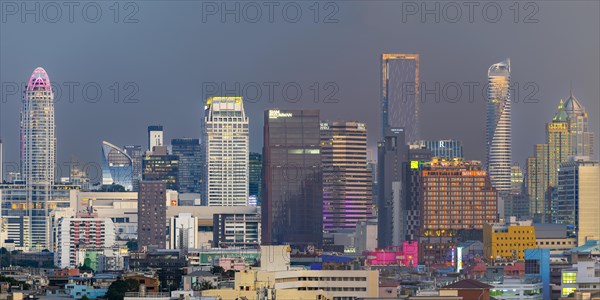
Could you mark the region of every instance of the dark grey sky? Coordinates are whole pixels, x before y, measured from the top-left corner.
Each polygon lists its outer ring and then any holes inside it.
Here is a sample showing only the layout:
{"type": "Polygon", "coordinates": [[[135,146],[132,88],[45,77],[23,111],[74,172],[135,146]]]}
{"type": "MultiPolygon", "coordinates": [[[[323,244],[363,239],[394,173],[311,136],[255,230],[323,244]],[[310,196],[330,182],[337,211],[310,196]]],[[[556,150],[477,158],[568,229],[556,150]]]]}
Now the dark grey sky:
{"type": "MultiPolygon", "coordinates": [[[[321,2],[317,10],[313,2],[293,2],[288,7],[287,19],[294,17],[294,8],[301,8],[302,14],[297,24],[285,19],[281,9],[286,2],[274,7],[273,23],[269,22],[268,7],[262,2],[257,2],[264,14],[256,24],[244,19],[254,17],[256,9],[245,2],[228,2],[229,7],[239,4],[242,11],[239,24],[230,14],[223,23],[219,14],[203,17],[203,13],[222,2],[174,1],[121,2],[117,9],[112,2],[81,2],[74,8],[73,23],[69,22],[69,11],[63,2],[53,2],[62,8],[62,15],[57,18],[55,7],[34,1],[27,2],[32,6],[40,4],[40,23],[36,22],[35,15],[11,14],[15,7],[22,11],[21,3],[2,0],[0,71],[3,90],[0,114],[0,135],[4,143],[5,161],[18,161],[20,95],[6,95],[6,90],[16,83],[25,83],[36,66],[43,66],[52,80],[61,87],[62,96],[55,105],[59,163],[73,156],[84,162],[99,161],[101,141],[107,140],[114,144],[146,144],[146,125],[164,124],[167,139],[182,137],[199,137],[203,103],[203,88],[214,83],[232,88],[238,83],[253,97],[255,83],[262,86],[263,99],[245,104],[251,125],[251,150],[260,152],[262,140],[262,111],[267,108],[320,108],[324,119],[365,121],[368,125],[370,146],[374,146],[379,136],[379,95],[380,53],[421,53],[421,80],[429,87],[438,82],[441,86],[453,82],[464,87],[459,103],[435,102],[430,95],[422,105],[422,136],[427,139],[454,138],[464,141],[466,158],[484,160],[485,104],[482,90],[488,66],[510,56],[512,63],[512,80],[519,83],[519,94],[513,105],[513,158],[522,164],[531,153],[534,143],[544,142],[544,124],[550,120],[560,99],[568,97],[571,80],[576,95],[590,113],[590,123],[598,138],[600,107],[600,6],[598,1],[561,1],[521,3],[517,9],[512,2],[477,2],[471,24],[467,6],[462,6],[462,15],[455,24],[447,21],[455,16],[455,10],[444,2],[427,2],[430,8],[439,3],[442,13],[438,24],[430,14],[423,22],[419,13],[403,18],[403,14],[414,2],[375,1],[321,2]],[[282,86],[290,82],[299,84],[303,96],[295,105],[282,99],[282,86]],[[97,83],[103,91],[99,103],[90,103],[81,96],[83,85],[97,83]],[[94,18],[96,3],[103,13],[97,24],[85,19],[82,10],[86,6],[88,18],[94,18]],[[469,82],[479,82],[473,101],[469,101],[465,85],[469,82]],[[277,82],[273,104],[267,99],[268,82],[277,82]],[[123,99],[138,86],[137,103],[123,103],[123,99]],[[337,103],[323,103],[326,96],[336,88],[337,103]],[[75,82],[73,103],[67,97],[69,82],[75,82]],[[490,22],[499,6],[503,15],[497,23],[490,22]],[[326,23],[322,20],[331,12],[338,23],[326,23]],[[130,12],[139,23],[122,23],[130,12]],[[115,81],[121,90],[117,104],[114,97],[115,81]],[[531,92],[538,103],[523,103],[531,92]],[[318,100],[314,96],[315,81],[321,91],[318,100]],[[530,13],[538,23],[524,23],[530,13]],[[315,11],[320,11],[318,23],[313,20],[315,11]],[[120,22],[113,22],[118,10],[120,22]],[[484,16],[483,6],[488,7],[488,14],[484,16]]],[[[89,87],[90,98],[94,97],[94,89],[89,87]]]]}

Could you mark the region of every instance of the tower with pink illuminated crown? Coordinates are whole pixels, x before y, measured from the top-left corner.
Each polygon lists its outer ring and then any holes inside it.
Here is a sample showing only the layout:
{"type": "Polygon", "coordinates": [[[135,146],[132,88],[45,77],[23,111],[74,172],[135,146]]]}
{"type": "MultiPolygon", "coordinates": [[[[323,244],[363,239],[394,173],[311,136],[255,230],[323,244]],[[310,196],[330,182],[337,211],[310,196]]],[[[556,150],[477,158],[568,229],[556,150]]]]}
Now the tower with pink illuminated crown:
{"type": "Polygon", "coordinates": [[[21,167],[22,175],[26,185],[27,198],[26,215],[29,219],[27,228],[24,228],[24,245],[30,247],[45,247],[48,243],[48,226],[47,222],[49,206],[50,191],[54,182],[56,155],[55,120],[54,113],[54,96],[48,74],[43,68],[38,67],[32,73],[23,96],[20,124],[21,152],[21,167]]]}

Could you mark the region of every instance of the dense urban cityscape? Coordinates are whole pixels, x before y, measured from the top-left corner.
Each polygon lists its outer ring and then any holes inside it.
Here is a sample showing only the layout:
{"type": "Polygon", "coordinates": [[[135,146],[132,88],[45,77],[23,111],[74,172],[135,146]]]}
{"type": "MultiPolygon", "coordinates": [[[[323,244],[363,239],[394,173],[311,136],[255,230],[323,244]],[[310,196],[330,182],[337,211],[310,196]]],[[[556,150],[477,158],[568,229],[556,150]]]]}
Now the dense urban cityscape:
{"type": "Polygon", "coordinates": [[[20,110],[7,113],[20,116],[18,142],[0,141],[0,299],[105,299],[274,300],[427,299],[450,300],[529,299],[600,300],[600,169],[595,128],[600,112],[585,109],[600,100],[578,98],[572,82],[556,82],[565,92],[543,103],[555,108],[544,124],[530,124],[546,142],[527,145],[531,150],[525,162],[513,157],[513,127],[514,93],[511,59],[489,58],[489,68],[479,71],[485,85],[485,124],[472,124],[485,129],[485,143],[473,150],[486,158],[482,161],[467,156],[463,141],[453,136],[434,140],[423,133],[422,123],[436,121],[422,118],[423,93],[421,64],[426,56],[396,50],[379,54],[378,128],[362,119],[350,119],[341,110],[334,120],[313,107],[286,108],[273,104],[260,115],[248,113],[246,95],[217,94],[193,100],[202,110],[200,136],[165,138],[170,129],[159,122],[145,125],[148,132],[139,132],[147,144],[116,144],[107,136],[98,136],[97,155],[100,177],[91,176],[83,164],[71,164],[66,174],[57,170],[59,150],[75,155],[79,149],[62,147],[58,136],[56,90],[52,80],[54,70],[41,65],[32,71],[23,89],[20,110]],[[18,170],[2,158],[7,148],[19,149],[18,170]],[[251,151],[250,139],[262,140],[262,152],[251,151]],[[369,146],[368,137],[376,137],[376,149],[369,146]],[[261,125],[262,132],[252,132],[252,123],[261,125]]]}

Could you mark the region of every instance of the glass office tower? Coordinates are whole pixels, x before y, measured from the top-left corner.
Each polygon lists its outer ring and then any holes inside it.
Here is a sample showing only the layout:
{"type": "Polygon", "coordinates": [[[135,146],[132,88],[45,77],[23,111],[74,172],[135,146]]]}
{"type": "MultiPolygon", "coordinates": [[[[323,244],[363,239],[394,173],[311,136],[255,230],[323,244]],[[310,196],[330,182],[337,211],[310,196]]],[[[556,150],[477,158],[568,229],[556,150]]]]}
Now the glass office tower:
{"type": "Polygon", "coordinates": [[[102,145],[102,184],[107,185],[115,184],[123,186],[128,191],[133,191],[133,160],[125,151],[110,143],[103,140],[102,145]]]}
{"type": "Polygon", "coordinates": [[[181,138],[179,139],[172,139],[171,143],[172,147],[172,154],[179,156],[179,171],[178,175],[179,191],[181,193],[200,193],[202,181],[201,173],[202,163],[202,151],[199,139],[187,138],[181,138]]]}
{"type": "Polygon", "coordinates": [[[406,140],[409,144],[420,139],[420,93],[419,70],[419,54],[387,54],[383,53],[381,59],[382,76],[381,81],[382,129],[382,137],[384,137],[389,128],[404,128],[406,135],[406,140]]]}
{"type": "Polygon", "coordinates": [[[322,218],[323,192],[320,147],[320,114],[318,110],[279,110],[274,109],[264,111],[264,132],[262,186],[262,243],[268,245],[275,245],[288,243],[295,247],[304,248],[311,246],[318,246],[322,244],[322,218]]]}

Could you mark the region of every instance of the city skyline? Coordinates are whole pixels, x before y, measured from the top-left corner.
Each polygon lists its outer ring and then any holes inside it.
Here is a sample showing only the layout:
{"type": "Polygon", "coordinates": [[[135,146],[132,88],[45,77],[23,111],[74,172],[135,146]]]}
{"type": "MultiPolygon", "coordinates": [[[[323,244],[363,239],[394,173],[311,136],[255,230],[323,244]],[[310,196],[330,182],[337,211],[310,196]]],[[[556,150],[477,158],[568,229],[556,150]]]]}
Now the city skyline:
{"type": "MultiPolygon", "coordinates": [[[[131,24],[95,24],[110,30],[109,38],[101,38],[94,33],[82,37],[82,42],[73,42],[59,35],[51,42],[40,36],[48,51],[38,52],[29,40],[24,42],[22,54],[15,51],[16,38],[28,35],[35,26],[7,21],[1,28],[2,42],[0,79],[5,83],[22,83],[36,66],[45,67],[55,82],[61,86],[62,96],[56,107],[57,120],[58,162],[62,164],[74,156],[83,162],[99,162],[98,146],[104,138],[118,145],[146,145],[145,129],[147,125],[159,123],[167,128],[167,138],[199,137],[204,97],[200,93],[177,87],[190,86],[193,82],[226,84],[229,89],[237,82],[242,86],[254,82],[262,86],[263,98],[247,105],[247,113],[250,117],[251,151],[260,152],[261,114],[267,108],[321,108],[323,119],[338,120],[339,112],[344,112],[344,120],[364,122],[369,127],[368,148],[374,152],[381,131],[379,119],[380,61],[382,53],[420,53],[420,80],[432,89],[434,84],[479,82],[477,97],[469,104],[464,86],[462,101],[455,103],[443,100],[438,104],[430,96],[421,107],[422,139],[457,139],[463,142],[465,157],[484,161],[485,155],[481,148],[485,138],[485,116],[476,114],[485,108],[485,70],[492,63],[511,56],[513,67],[512,81],[520,84],[519,102],[513,104],[513,157],[523,166],[531,150],[531,144],[543,142],[543,125],[558,100],[568,98],[570,81],[579,100],[590,112],[589,123],[593,132],[600,132],[599,116],[592,113],[600,110],[598,39],[593,33],[598,26],[598,20],[590,16],[598,8],[596,3],[583,3],[573,7],[565,3],[540,4],[543,14],[539,16],[539,23],[491,24],[478,20],[476,24],[452,24],[457,30],[446,30],[440,25],[413,22],[403,23],[393,18],[395,4],[371,7],[361,3],[355,7],[340,4],[340,24],[305,24],[274,26],[263,24],[255,25],[279,37],[288,30],[297,31],[300,41],[317,41],[328,47],[318,50],[308,49],[293,62],[281,59],[296,35],[270,50],[264,48],[268,43],[264,37],[235,24],[223,24],[227,28],[241,29],[230,37],[222,39],[208,33],[220,24],[172,23],[162,30],[150,24],[157,12],[169,17],[186,9],[185,4],[178,4],[166,9],[159,4],[141,4],[140,22],[153,29],[157,38],[166,39],[161,47],[146,47],[145,54],[125,60],[104,44],[113,41],[133,54],[138,50],[127,38],[141,25],[131,24]],[[267,97],[268,88],[262,84],[272,81],[279,82],[277,94],[281,96],[281,87],[288,82],[298,82],[303,90],[303,99],[297,103],[289,103],[277,97],[272,104],[267,97]],[[171,30],[179,30],[188,36],[196,36],[209,45],[221,41],[229,51],[206,49],[197,54],[196,40],[188,50],[177,47],[179,39],[165,35],[171,30]],[[97,103],[88,103],[79,96],[84,85],[89,82],[97,82],[103,90],[103,98],[97,103]],[[354,48],[351,37],[346,32],[379,32],[369,37],[364,46],[354,48]],[[370,20],[363,30],[356,24],[347,22],[356,15],[368,17],[376,13],[381,15],[381,21],[370,20]],[[339,90],[334,97],[339,102],[325,103],[324,99],[334,88],[324,89],[327,82],[336,83],[339,90]],[[123,103],[124,98],[135,90],[135,86],[125,86],[131,81],[140,89],[135,95],[136,103],[123,103]],[[320,101],[316,104],[310,87],[315,81],[321,85],[320,101]],[[287,62],[269,67],[269,72],[260,71],[268,58],[287,62]],[[475,36],[482,38],[477,47],[465,48],[464,41],[475,36]],[[218,68],[226,59],[235,66],[235,74],[218,68]],[[74,88],[77,96],[69,103],[68,82],[80,83],[74,88]],[[114,103],[112,85],[119,82],[119,103],[114,103]],[[94,40],[107,52],[98,55],[90,46],[94,40]],[[96,126],[107,112],[115,115],[102,127],[96,126]],[[454,121],[453,117],[464,112],[470,116],[468,121],[454,121]],[[445,123],[444,129],[426,122],[437,118],[445,123]],[[245,51],[232,46],[240,43],[256,45],[245,51]],[[490,31],[489,37],[477,35],[479,27],[490,31]],[[538,103],[523,103],[532,92],[538,103]],[[181,63],[172,54],[181,52],[181,63]],[[169,109],[174,110],[171,116],[162,113],[169,109]],[[441,53],[438,46],[442,43],[446,50],[441,53]],[[526,83],[534,83],[537,87],[526,87],[526,83]],[[498,38],[506,42],[500,44],[494,43],[498,38]],[[360,111],[346,108],[360,106],[360,111]],[[316,32],[321,25],[327,30],[316,32]],[[420,29],[431,25],[433,30],[420,29]],[[341,49],[348,54],[337,55],[341,49]],[[88,60],[88,53],[96,59],[88,60]]],[[[18,124],[16,116],[20,95],[9,94],[0,105],[0,135],[3,141],[4,161],[18,162],[18,133],[14,131],[18,124]]],[[[65,36],[78,35],[93,27],[56,24],[57,30],[65,28],[65,36]]]]}

